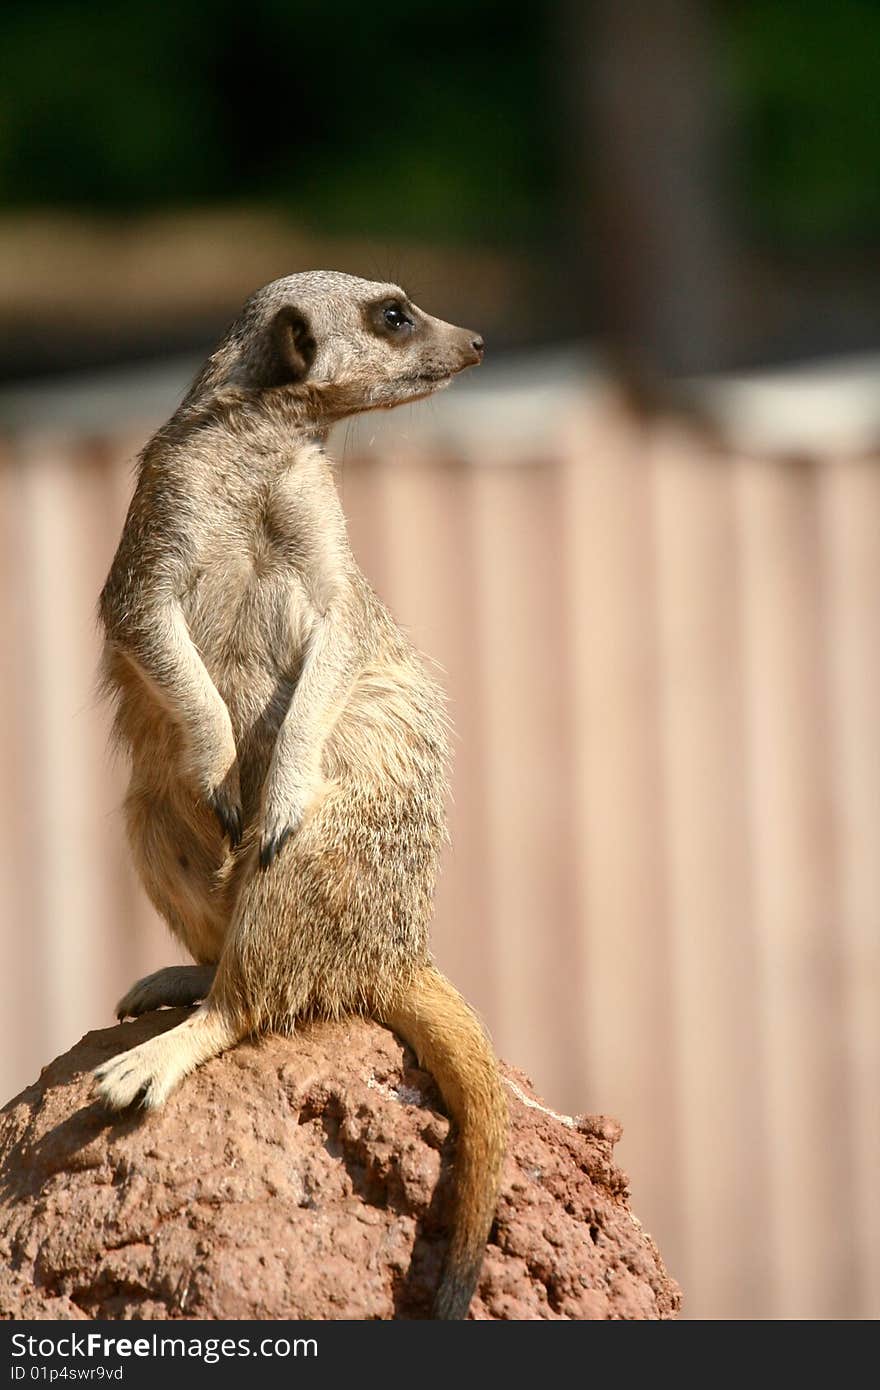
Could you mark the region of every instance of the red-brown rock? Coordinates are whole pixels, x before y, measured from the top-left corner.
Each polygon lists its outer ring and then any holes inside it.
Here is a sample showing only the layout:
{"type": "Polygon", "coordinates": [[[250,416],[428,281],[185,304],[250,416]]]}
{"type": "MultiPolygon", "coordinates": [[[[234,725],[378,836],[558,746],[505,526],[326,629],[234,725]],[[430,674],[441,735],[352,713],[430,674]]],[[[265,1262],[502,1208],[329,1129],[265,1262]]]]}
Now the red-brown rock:
{"type": "MultiPolygon", "coordinates": [[[[240,1046],[189,1077],[160,1113],[111,1116],[94,1099],[90,1071],[109,1056],[178,1022],[185,1011],[172,1010],[87,1036],[0,1113],[0,1316],[7,1318],[409,1318],[426,1316],[442,1259],[450,1180],[448,1126],[432,1082],[392,1033],[361,1021],[305,1027],[296,1037],[240,1046]]],[[[619,1128],[612,1120],[559,1118],[535,1101],[525,1077],[507,1067],[513,1128],[502,1196],[472,1316],[481,1319],[670,1318],[678,1309],[679,1293],[628,1205],[626,1180],[611,1159],[619,1128]]]]}

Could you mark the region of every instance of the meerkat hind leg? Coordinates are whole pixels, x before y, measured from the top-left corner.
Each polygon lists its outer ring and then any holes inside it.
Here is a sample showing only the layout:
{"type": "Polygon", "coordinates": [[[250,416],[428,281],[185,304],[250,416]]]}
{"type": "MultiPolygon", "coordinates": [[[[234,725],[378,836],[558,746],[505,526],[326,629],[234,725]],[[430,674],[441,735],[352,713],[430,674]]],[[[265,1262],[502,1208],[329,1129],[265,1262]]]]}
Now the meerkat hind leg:
{"type": "Polygon", "coordinates": [[[171,1007],[192,1005],[206,998],[212,985],[216,969],[215,965],[182,965],[163,968],[137,981],[120,1000],[116,1009],[116,1016],[121,1020],[128,1017],[135,1017],[163,1006],[171,1007]]]}
{"type": "Polygon", "coordinates": [[[182,1023],[108,1060],[95,1071],[100,1096],[111,1109],[124,1109],[138,1099],[145,1110],[159,1108],[182,1078],[201,1064],[238,1042],[240,1035],[221,1008],[209,1000],[182,1023]]]}

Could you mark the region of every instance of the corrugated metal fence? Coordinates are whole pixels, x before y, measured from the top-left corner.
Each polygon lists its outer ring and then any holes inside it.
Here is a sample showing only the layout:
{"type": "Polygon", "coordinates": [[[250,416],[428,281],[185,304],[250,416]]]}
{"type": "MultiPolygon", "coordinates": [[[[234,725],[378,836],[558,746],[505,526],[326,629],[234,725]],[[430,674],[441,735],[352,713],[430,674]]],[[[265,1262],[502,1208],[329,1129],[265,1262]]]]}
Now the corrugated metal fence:
{"type": "MultiPolygon", "coordinates": [[[[475,456],[397,445],[392,455],[347,458],[340,481],[355,550],[368,574],[420,646],[445,668],[457,733],[451,846],[439,894],[435,938],[439,961],[488,1019],[500,1051],[530,1072],[554,1106],[612,1112],[625,1122],[620,1155],[633,1180],[635,1210],[655,1235],[695,1317],[877,1317],[880,1295],[880,459],[770,460],[722,452],[683,424],[639,421],[609,402],[579,405],[543,445],[475,456]]],[[[177,957],[131,877],[117,813],[124,777],[105,752],[105,718],[92,693],[97,654],[93,608],[125,514],[132,458],[143,437],[86,440],[30,433],[5,446],[0,465],[0,604],[5,661],[0,707],[3,778],[0,985],[5,1045],[0,1060],[4,1098],[87,1029],[110,1022],[113,1001],[134,976],[177,957]]]]}

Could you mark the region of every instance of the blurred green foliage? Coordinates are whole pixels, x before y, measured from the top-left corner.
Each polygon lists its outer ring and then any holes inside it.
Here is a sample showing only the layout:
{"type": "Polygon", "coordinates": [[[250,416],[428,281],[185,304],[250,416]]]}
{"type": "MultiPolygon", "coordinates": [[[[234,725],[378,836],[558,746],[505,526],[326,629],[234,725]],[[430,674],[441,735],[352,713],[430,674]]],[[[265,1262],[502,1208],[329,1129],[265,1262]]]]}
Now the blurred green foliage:
{"type": "Polygon", "coordinates": [[[741,159],[735,166],[740,206],[744,208],[754,228],[770,240],[807,249],[824,242],[856,244],[876,238],[880,228],[880,3],[876,0],[737,0],[727,7],[726,44],[721,52],[731,77],[733,116],[741,159]]]}
{"type": "Polygon", "coordinates": [[[331,7],[285,0],[153,2],[118,0],[112,5],[76,0],[5,0],[0,17],[0,196],[6,204],[70,205],[111,210],[219,200],[280,203],[326,228],[477,236],[522,235],[537,223],[548,189],[548,104],[541,86],[542,5],[520,9],[503,1],[446,0],[436,8],[391,0],[335,0],[331,7]]]}
{"type": "MultiPolygon", "coordinates": [[[[326,6],[297,0],[179,1],[5,0],[0,13],[0,197],[4,204],[120,211],[215,202],[272,202],[322,230],[506,241],[553,240],[565,203],[561,187],[565,133],[555,0],[443,0],[442,6],[405,0],[338,0],[326,6]]],[[[797,245],[830,238],[857,243],[880,232],[880,101],[878,95],[879,0],[730,0],[713,5],[734,130],[732,171],[745,221],[771,240],[797,245]]]]}

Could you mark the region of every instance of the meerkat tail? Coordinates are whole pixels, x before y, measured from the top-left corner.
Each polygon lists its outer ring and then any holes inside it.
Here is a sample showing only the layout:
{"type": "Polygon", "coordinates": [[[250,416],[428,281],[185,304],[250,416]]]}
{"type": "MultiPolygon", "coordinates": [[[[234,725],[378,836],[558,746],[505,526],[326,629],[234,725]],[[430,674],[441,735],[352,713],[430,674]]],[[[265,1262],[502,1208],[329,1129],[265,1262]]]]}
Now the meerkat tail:
{"type": "Polygon", "coordinates": [[[441,1279],[431,1315],[439,1319],[465,1319],[477,1283],[488,1237],[494,1218],[507,1139],[508,1109],[493,1049],[477,1017],[448,980],[432,966],[421,970],[407,994],[383,1020],[413,1048],[421,1064],[434,1076],[456,1128],[455,1189],[451,1236],[441,1279]]]}

